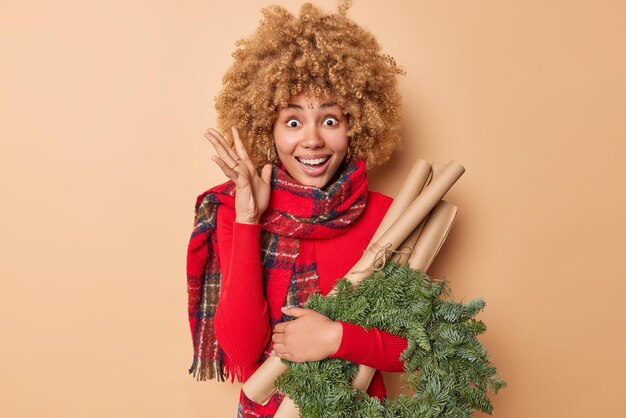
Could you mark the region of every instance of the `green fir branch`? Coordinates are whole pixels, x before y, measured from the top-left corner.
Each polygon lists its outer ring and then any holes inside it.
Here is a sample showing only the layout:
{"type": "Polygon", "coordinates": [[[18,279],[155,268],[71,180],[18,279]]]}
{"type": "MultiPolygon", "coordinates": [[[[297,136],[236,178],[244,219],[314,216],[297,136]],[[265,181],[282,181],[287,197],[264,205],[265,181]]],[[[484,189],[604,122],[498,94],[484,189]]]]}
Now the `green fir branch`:
{"type": "Polygon", "coordinates": [[[293,363],[285,361],[289,369],[276,382],[277,388],[292,399],[298,406],[302,417],[321,418],[361,417],[370,418],[468,418],[474,410],[492,414],[493,408],[487,395],[487,389],[495,393],[507,384],[496,375],[496,368],[490,363],[487,351],[477,338],[487,330],[485,324],[474,317],[485,308],[485,302],[479,298],[462,303],[441,299],[450,295],[450,290],[445,281],[432,281],[425,273],[391,261],[380,271],[374,272],[355,287],[346,279],[341,279],[336,286],[336,292],[326,297],[316,294],[312,295],[305,306],[334,319],[358,324],[368,329],[375,327],[406,338],[409,346],[401,355],[405,368],[404,381],[413,392],[413,396],[400,395],[395,399],[382,402],[360,390],[353,389],[350,384],[357,371],[357,365],[347,360],[332,358],[317,362],[293,363]]]}

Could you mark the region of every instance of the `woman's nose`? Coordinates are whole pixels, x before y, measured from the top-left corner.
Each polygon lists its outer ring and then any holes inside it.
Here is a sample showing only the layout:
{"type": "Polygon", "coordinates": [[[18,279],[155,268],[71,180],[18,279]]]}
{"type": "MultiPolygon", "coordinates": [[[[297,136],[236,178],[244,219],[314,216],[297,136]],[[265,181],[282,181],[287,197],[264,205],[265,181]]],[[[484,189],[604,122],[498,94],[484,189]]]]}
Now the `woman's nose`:
{"type": "Polygon", "coordinates": [[[324,141],[322,136],[317,127],[313,126],[308,129],[304,130],[304,137],[302,141],[302,146],[306,148],[314,148],[312,149],[322,148],[324,145],[324,141]]]}

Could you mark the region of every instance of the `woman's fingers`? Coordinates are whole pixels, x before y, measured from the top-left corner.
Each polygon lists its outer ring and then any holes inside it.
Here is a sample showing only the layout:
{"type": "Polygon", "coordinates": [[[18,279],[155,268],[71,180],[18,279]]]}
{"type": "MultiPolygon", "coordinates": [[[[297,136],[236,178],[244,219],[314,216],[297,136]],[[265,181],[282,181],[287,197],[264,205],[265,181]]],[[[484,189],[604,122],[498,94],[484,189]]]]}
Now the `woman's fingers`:
{"type": "Polygon", "coordinates": [[[272,340],[274,344],[284,344],[285,338],[284,334],[280,333],[274,333],[272,336],[272,340]]]}
{"type": "Polygon", "coordinates": [[[218,156],[230,167],[234,166],[235,162],[238,158],[221,139],[219,135],[216,131],[207,130],[205,136],[213,146],[218,156]]]}
{"type": "Polygon", "coordinates": [[[230,167],[234,167],[236,163],[239,158],[235,152],[231,149],[221,135],[216,131],[212,129],[208,129],[205,134],[205,138],[209,140],[215,149],[220,158],[230,167]]]}
{"type": "Polygon", "coordinates": [[[271,180],[272,170],[272,166],[271,164],[267,164],[262,168],[261,176],[262,180],[267,184],[270,184],[271,180]]]}
{"type": "Polygon", "coordinates": [[[239,176],[237,172],[234,170],[219,157],[217,156],[212,156],[211,158],[222,170],[227,177],[235,183],[239,176]]]}
{"type": "Polygon", "coordinates": [[[280,343],[274,342],[272,346],[272,349],[273,355],[283,358],[291,357],[285,346],[283,343],[280,343]]]}
{"type": "Polygon", "coordinates": [[[280,344],[274,346],[273,355],[274,355],[282,359],[283,359],[294,362],[300,362],[298,358],[294,356],[290,353],[284,350],[284,348],[280,344]]]}
{"type": "Polygon", "coordinates": [[[286,331],[287,325],[290,323],[288,322],[281,322],[274,327],[274,332],[277,333],[283,333],[286,331]]]}
{"type": "Polygon", "coordinates": [[[231,128],[234,144],[238,155],[239,155],[241,159],[246,160],[246,162],[249,161],[249,158],[242,141],[239,135],[238,130],[234,127],[231,128]]]}
{"type": "Polygon", "coordinates": [[[285,360],[289,360],[289,353],[288,353],[285,351],[283,351],[282,345],[279,344],[274,346],[273,355],[275,355],[277,357],[284,358],[285,360]]]}
{"type": "Polygon", "coordinates": [[[232,132],[235,149],[233,150],[220,133],[210,127],[205,135],[210,142],[211,142],[219,156],[233,171],[237,166],[241,164],[245,171],[239,171],[239,173],[247,173],[247,177],[251,179],[257,176],[256,170],[250,159],[237,130],[234,126],[232,132]]]}
{"type": "Polygon", "coordinates": [[[237,154],[228,143],[225,138],[221,135],[221,133],[216,130],[212,128],[208,128],[207,133],[211,134],[220,144],[229,155],[231,158],[236,159],[238,158],[237,154]]]}

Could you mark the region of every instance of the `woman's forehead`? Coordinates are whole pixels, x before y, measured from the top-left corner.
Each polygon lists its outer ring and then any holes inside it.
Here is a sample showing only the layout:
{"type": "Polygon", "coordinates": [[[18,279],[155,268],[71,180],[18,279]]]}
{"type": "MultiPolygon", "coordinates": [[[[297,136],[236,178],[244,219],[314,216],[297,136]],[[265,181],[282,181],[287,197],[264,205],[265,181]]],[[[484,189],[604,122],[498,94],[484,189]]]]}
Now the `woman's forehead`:
{"type": "Polygon", "coordinates": [[[286,108],[298,109],[302,109],[309,108],[307,109],[317,108],[321,109],[333,107],[338,106],[335,100],[331,98],[319,97],[312,96],[304,93],[299,94],[294,96],[291,96],[287,102],[286,108]]]}

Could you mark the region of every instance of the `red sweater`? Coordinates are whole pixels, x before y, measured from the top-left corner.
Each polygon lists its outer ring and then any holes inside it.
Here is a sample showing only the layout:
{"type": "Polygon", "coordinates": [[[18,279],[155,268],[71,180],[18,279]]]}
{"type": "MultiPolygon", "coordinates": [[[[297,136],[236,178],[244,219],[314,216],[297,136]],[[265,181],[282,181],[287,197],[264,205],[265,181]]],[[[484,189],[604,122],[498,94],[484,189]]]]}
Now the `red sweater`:
{"type": "MultiPolygon", "coordinates": [[[[258,361],[271,339],[271,328],[266,299],[263,289],[260,241],[261,225],[240,224],[235,222],[235,210],[220,204],[217,215],[217,235],[219,246],[219,259],[222,270],[221,294],[214,320],[215,333],[220,345],[230,360],[244,370],[245,380],[259,367],[258,361]]],[[[358,261],[391,203],[392,199],[380,193],[369,192],[366,208],[362,214],[344,234],[327,239],[301,241],[301,245],[314,245],[320,291],[324,296],[333,288],[338,278],[343,277],[354,264],[358,261]]],[[[338,357],[385,371],[403,372],[403,362],[398,359],[407,346],[407,340],[374,328],[368,332],[357,324],[342,322],[343,331],[340,347],[331,357],[338,357]]],[[[377,371],[368,390],[369,395],[384,398],[386,393],[382,375],[377,371]]]]}

